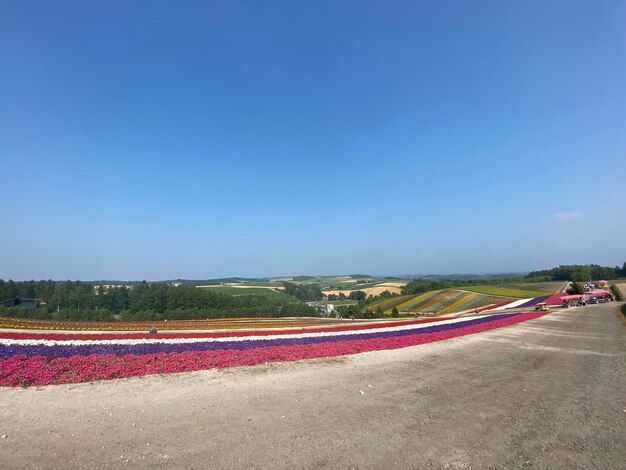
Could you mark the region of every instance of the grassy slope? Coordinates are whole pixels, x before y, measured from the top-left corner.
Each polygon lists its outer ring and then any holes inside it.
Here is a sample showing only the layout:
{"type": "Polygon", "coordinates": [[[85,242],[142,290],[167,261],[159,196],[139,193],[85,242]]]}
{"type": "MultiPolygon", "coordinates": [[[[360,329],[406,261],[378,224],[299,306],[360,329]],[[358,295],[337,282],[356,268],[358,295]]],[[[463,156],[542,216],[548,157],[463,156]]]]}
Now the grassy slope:
{"type": "Polygon", "coordinates": [[[481,285],[477,286],[464,286],[460,289],[468,291],[490,295],[507,297],[518,298],[527,298],[545,296],[553,293],[549,291],[539,290],[531,290],[515,288],[504,285],[481,285]]]}
{"type": "Polygon", "coordinates": [[[565,281],[555,281],[551,282],[524,283],[505,284],[498,287],[502,287],[527,291],[540,291],[550,293],[555,293],[559,291],[565,285],[565,281]]]}

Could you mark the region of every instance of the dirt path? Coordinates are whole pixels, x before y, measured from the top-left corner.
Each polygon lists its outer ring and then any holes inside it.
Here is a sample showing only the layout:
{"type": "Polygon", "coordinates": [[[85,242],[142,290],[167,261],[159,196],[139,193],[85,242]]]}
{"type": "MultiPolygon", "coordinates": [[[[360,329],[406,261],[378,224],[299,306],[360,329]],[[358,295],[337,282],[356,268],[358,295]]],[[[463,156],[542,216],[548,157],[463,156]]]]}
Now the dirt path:
{"type": "Polygon", "coordinates": [[[0,390],[0,451],[0,468],[115,468],[119,467],[220,468],[599,468],[626,468],[624,437],[626,433],[626,330],[616,318],[615,303],[563,310],[520,325],[403,350],[369,353],[337,359],[309,361],[86,384],[0,390]]]}

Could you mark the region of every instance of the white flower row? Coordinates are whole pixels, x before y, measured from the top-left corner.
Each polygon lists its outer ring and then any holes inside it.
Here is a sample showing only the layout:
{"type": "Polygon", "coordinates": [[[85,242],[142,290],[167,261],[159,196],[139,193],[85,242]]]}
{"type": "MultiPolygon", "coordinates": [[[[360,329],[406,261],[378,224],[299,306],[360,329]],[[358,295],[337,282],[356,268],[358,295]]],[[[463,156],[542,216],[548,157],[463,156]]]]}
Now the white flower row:
{"type": "Polygon", "coordinates": [[[496,308],[492,309],[492,311],[496,311],[514,308],[532,300],[534,299],[532,298],[527,298],[525,299],[520,299],[507,304],[496,308]]]}

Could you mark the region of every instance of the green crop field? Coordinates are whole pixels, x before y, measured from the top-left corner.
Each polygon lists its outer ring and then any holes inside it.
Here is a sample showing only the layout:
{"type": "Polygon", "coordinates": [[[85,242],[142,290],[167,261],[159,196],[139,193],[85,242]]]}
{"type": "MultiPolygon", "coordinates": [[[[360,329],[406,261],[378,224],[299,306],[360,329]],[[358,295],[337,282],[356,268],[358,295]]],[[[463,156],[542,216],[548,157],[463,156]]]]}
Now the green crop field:
{"type": "Polygon", "coordinates": [[[517,283],[498,285],[497,287],[527,291],[554,293],[558,292],[562,288],[564,287],[565,283],[564,281],[554,281],[550,282],[522,283],[517,283]]]}
{"type": "Polygon", "coordinates": [[[292,296],[269,288],[259,287],[250,287],[242,288],[226,286],[209,286],[201,288],[210,290],[213,292],[226,294],[235,296],[252,295],[266,296],[267,297],[274,301],[281,302],[299,302],[299,300],[292,296]]]}
{"type": "Polygon", "coordinates": [[[282,284],[280,283],[269,281],[256,281],[252,282],[243,282],[242,285],[248,285],[262,287],[273,287],[271,288],[278,287],[282,287],[282,284]]]}
{"type": "Polygon", "coordinates": [[[531,290],[514,288],[504,285],[481,285],[477,286],[464,286],[460,289],[489,295],[506,297],[519,298],[527,298],[544,296],[552,294],[553,292],[541,290],[531,290]]]}

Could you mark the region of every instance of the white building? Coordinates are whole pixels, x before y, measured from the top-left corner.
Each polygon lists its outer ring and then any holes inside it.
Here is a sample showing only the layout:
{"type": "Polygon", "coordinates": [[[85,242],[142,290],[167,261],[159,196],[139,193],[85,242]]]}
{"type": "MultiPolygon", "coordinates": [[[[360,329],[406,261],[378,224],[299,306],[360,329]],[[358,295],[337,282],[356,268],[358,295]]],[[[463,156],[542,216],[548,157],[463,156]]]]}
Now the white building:
{"type": "Polygon", "coordinates": [[[315,307],[318,311],[320,313],[323,315],[331,315],[335,313],[336,311],[334,304],[323,302],[318,302],[312,301],[310,302],[306,302],[304,303],[308,306],[315,307]]]}

